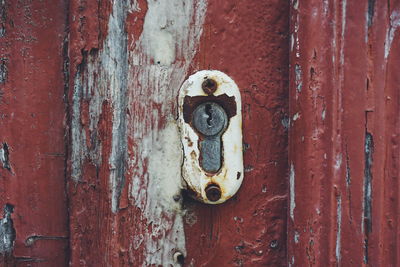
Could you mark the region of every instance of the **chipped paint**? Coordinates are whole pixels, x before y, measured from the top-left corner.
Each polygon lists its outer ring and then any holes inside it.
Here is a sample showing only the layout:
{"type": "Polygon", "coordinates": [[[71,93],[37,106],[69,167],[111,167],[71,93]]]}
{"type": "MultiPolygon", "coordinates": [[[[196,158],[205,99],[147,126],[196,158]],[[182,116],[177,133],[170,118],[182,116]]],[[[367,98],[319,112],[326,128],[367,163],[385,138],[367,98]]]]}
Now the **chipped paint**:
{"type": "MultiPolygon", "coordinates": [[[[6,82],[7,80],[8,72],[7,63],[7,59],[2,58],[1,60],[0,58],[0,84],[2,84],[6,82]]],[[[0,31],[1,33],[1,29],[0,27],[0,31]]]]}
{"type": "Polygon", "coordinates": [[[336,155],[335,159],[335,163],[334,168],[337,170],[339,170],[342,164],[342,156],[340,153],[336,155]]]}
{"type": "MultiPolygon", "coordinates": [[[[350,263],[357,266],[399,266],[398,248],[398,236],[392,234],[399,226],[397,214],[393,213],[398,204],[398,161],[399,106],[395,99],[399,98],[398,82],[399,28],[399,3],[395,1],[380,1],[370,0],[361,2],[324,0],[317,3],[302,1],[297,9],[292,6],[290,19],[295,49],[290,52],[290,94],[289,101],[291,118],[298,113],[302,116],[290,130],[289,143],[289,161],[295,168],[295,216],[288,224],[288,259],[296,258],[296,266],[346,265],[350,263]],[[304,75],[302,97],[296,98],[297,89],[296,64],[300,66],[304,74],[310,69],[318,70],[318,75],[310,79],[304,75]],[[296,33],[299,37],[302,57],[298,57],[296,47],[296,33]],[[301,228],[301,237],[297,242],[294,236],[301,228]],[[300,24],[296,15],[300,13],[300,24]],[[318,87],[318,93],[311,90],[318,87]],[[299,141],[304,137],[304,142],[299,141]]],[[[294,170],[289,169],[289,192],[291,192],[290,183],[294,170]]],[[[290,202],[288,202],[288,215],[292,215],[290,202]]]]}
{"type": "Polygon", "coordinates": [[[294,221],[294,210],[296,206],[295,197],[295,171],[293,163],[291,163],[290,168],[289,184],[290,194],[290,206],[289,204],[290,212],[290,216],[293,221],[294,221]]]}
{"type": "Polygon", "coordinates": [[[148,1],[147,11],[144,22],[142,33],[138,39],[132,38],[135,43],[129,45],[135,48],[129,52],[129,60],[132,64],[128,79],[129,83],[128,104],[132,119],[127,122],[127,131],[136,143],[133,153],[128,162],[128,169],[133,170],[132,179],[130,190],[134,205],[140,209],[148,224],[152,224],[152,230],[145,227],[142,230],[145,259],[142,266],[157,265],[180,265],[174,258],[174,252],[179,251],[181,259],[186,257],[185,239],[181,206],[181,201],[175,201],[174,197],[180,194],[182,187],[181,171],[182,157],[182,150],[180,137],[177,124],[175,123],[176,103],[179,87],[183,82],[196,51],[200,37],[207,5],[207,1],[192,1],[174,0],[172,1],[148,1]]]}
{"type": "Polygon", "coordinates": [[[181,155],[182,151],[178,128],[175,121],[176,107],[175,100],[180,86],[187,74],[188,69],[198,47],[208,1],[200,0],[147,1],[147,6],[141,6],[139,1],[124,0],[126,1],[112,1],[107,27],[107,33],[101,48],[85,52],[74,78],[71,108],[71,175],[74,181],[81,182],[85,177],[84,170],[86,162],[91,162],[99,170],[104,162],[108,163],[111,211],[116,214],[121,210],[121,196],[123,191],[130,191],[130,204],[142,212],[140,218],[136,218],[138,235],[133,238],[133,246],[143,252],[142,266],[158,265],[178,265],[174,260],[174,251],[180,251],[184,257],[186,253],[181,203],[177,197],[182,189],[181,172],[181,155]],[[140,36],[127,31],[127,25],[134,23],[128,13],[141,11],[147,9],[140,36]],[[99,128],[99,124],[104,123],[105,118],[110,120],[107,132],[99,128]],[[83,116],[87,108],[89,116],[83,116]],[[111,151],[104,152],[109,145],[111,151]],[[146,226],[151,224],[151,229],[146,226]]]}
{"type": "Polygon", "coordinates": [[[367,26],[370,27],[372,26],[375,10],[375,0],[368,0],[367,18],[367,26]]]}
{"type": "MultiPolygon", "coordinates": [[[[345,44],[346,38],[345,40],[346,26],[346,16],[347,0],[343,0],[342,3],[342,8],[341,15],[342,13],[341,24],[341,34],[340,53],[340,64],[344,65],[344,50],[345,44]]],[[[342,75],[341,75],[343,78],[343,68],[341,68],[342,75]]]]}
{"type": "Polygon", "coordinates": [[[7,7],[6,0],[0,0],[0,38],[5,36],[6,34],[6,29],[7,11],[7,7]]]}
{"type": "Polygon", "coordinates": [[[302,89],[302,73],[300,65],[296,64],[295,65],[295,73],[296,89],[298,93],[300,93],[302,89]]]}
{"type": "Polygon", "coordinates": [[[341,260],[341,237],[342,219],[342,203],[341,196],[338,196],[337,201],[337,220],[336,239],[336,243],[335,252],[337,264],[340,264],[341,260]]]}
{"type": "Polygon", "coordinates": [[[219,71],[199,71],[189,77],[181,87],[178,100],[179,104],[179,123],[181,131],[182,141],[184,152],[184,162],[182,168],[182,173],[188,187],[192,190],[197,193],[196,198],[206,203],[213,204],[223,203],[235,194],[243,181],[244,173],[243,165],[242,138],[241,96],[238,87],[232,79],[225,74],[219,71]],[[202,96],[206,98],[207,94],[202,90],[202,83],[207,79],[212,79],[219,85],[213,95],[217,97],[225,95],[234,99],[236,108],[233,116],[229,118],[229,123],[227,128],[222,135],[222,155],[223,161],[220,170],[214,174],[206,173],[200,166],[200,150],[199,146],[200,138],[192,126],[185,120],[184,109],[185,97],[191,97],[202,96]],[[209,184],[217,184],[221,190],[221,197],[216,201],[209,200],[205,190],[209,184]]]}
{"type": "Polygon", "coordinates": [[[397,30],[400,25],[400,12],[397,10],[393,10],[390,16],[390,25],[387,31],[385,44],[384,47],[384,55],[385,59],[387,59],[390,53],[390,51],[395,34],[397,30]]]}
{"type": "Polygon", "coordinates": [[[2,167],[7,170],[10,171],[11,171],[11,167],[9,159],[9,148],[7,144],[8,143],[3,143],[2,147],[0,149],[0,162],[2,163],[2,167]]]}
{"type": "Polygon", "coordinates": [[[294,233],[294,241],[296,244],[299,243],[300,234],[296,231],[294,233]]]}
{"type": "Polygon", "coordinates": [[[112,125],[111,154],[109,158],[110,172],[111,201],[112,211],[117,212],[119,208],[119,200],[122,188],[125,182],[126,142],[127,142],[126,127],[126,113],[127,99],[126,95],[127,89],[127,78],[128,68],[127,45],[125,29],[126,10],[127,6],[125,1],[114,1],[108,25],[108,34],[104,42],[104,49],[97,53],[93,52],[86,55],[87,64],[80,66],[75,77],[74,88],[72,100],[71,158],[72,164],[71,176],[76,181],[80,181],[82,176],[82,165],[85,160],[90,159],[98,168],[101,164],[102,158],[102,147],[98,130],[98,124],[103,111],[102,106],[105,101],[110,101],[112,110],[112,125]],[[82,125],[81,106],[84,101],[90,103],[88,108],[90,113],[89,132],[82,125]],[[87,144],[88,137],[91,141],[91,144],[87,144]],[[91,136],[86,136],[88,132],[91,136]]]}
{"type": "MultiPolygon", "coordinates": [[[[180,169],[182,162],[181,143],[180,143],[178,127],[174,121],[170,121],[163,130],[158,133],[157,139],[153,141],[151,136],[145,137],[143,145],[147,146],[147,150],[149,162],[148,167],[148,181],[147,190],[148,194],[147,199],[136,198],[136,205],[143,210],[143,215],[151,221],[152,225],[152,231],[145,231],[143,237],[146,242],[146,257],[144,266],[148,266],[154,264],[171,263],[172,258],[171,254],[171,249],[178,250],[186,256],[185,240],[181,207],[181,203],[174,200],[173,196],[179,195],[182,188],[180,169]],[[169,216],[169,221],[165,220],[165,216],[169,216]],[[162,163],[162,168],[159,167],[162,163]]],[[[132,189],[136,190],[137,186],[133,185],[132,189]]],[[[142,195],[143,198],[147,197],[142,195]]]]}
{"type": "Polygon", "coordinates": [[[372,232],[372,170],[373,152],[374,148],[373,137],[370,132],[365,132],[365,144],[364,151],[365,155],[364,178],[364,184],[363,193],[364,197],[363,206],[363,211],[361,223],[361,230],[365,237],[364,240],[364,263],[368,264],[369,260],[369,245],[370,241],[369,240],[370,232],[372,232]]]}
{"type": "Polygon", "coordinates": [[[297,113],[293,115],[293,119],[291,120],[295,121],[299,119],[300,118],[300,114],[298,111],[297,113]]]}
{"type": "Polygon", "coordinates": [[[4,210],[3,217],[0,221],[0,254],[4,254],[9,253],[13,250],[16,234],[13,224],[13,219],[12,221],[11,215],[14,211],[14,207],[9,204],[4,205],[4,210]]]}

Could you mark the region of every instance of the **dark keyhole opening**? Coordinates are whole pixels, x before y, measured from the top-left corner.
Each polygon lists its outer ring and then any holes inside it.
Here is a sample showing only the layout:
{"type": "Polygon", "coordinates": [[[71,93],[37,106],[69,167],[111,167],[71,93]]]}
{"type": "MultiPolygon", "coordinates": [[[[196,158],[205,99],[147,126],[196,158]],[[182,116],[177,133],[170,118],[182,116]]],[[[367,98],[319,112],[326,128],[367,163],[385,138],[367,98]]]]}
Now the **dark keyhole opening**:
{"type": "Polygon", "coordinates": [[[211,127],[212,115],[212,109],[211,104],[206,104],[205,110],[207,115],[208,115],[207,122],[208,126],[211,127]]]}

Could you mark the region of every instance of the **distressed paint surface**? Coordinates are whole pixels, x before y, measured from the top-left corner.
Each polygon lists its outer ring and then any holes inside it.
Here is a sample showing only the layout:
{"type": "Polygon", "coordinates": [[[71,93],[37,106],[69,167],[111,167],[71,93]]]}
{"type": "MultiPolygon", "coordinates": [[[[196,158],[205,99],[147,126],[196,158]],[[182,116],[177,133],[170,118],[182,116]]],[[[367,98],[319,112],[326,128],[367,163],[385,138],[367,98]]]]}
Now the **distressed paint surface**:
{"type": "Polygon", "coordinates": [[[291,117],[289,141],[289,161],[293,163],[293,182],[294,188],[290,187],[290,201],[291,205],[288,229],[288,266],[399,266],[399,231],[397,211],[399,207],[399,174],[400,102],[398,68],[400,61],[399,1],[301,1],[293,0],[291,4],[291,39],[293,43],[290,58],[290,111],[291,117]],[[303,89],[298,91],[300,83],[303,89]]]}
{"type": "Polygon", "coordinates": [[[382,1],[283,1],[129,0],[56,1],[2,0],[0,4],[0,208],[0,262],[7,266],[157,266],[255,266],[395,266],[399,265],[399,172],[400,101],[398,68],[400,57],[400,2],[396,0],[382,1]],[[187,196],[181,170],[183,160],[182,147],[177,121],[179,88],[191,74],[203,69],[218,69],[232,77],[242,94],[244,167],[245,177],[238,193],[224,204],[211,206],[196,202],[187,196]]]}
{"type": "Polygon", "coordinates": [[[188,266],[286,266],[286,224],[288,173],[287,154],[288,78],[288,54],[289,46],[288,31],[289,3],[285,1],[235,1],[209,1],[199,50],[192,65],[193,72],[204,69],[215,69],[224,72],[234,80],[241,92],[242,104],[244,154],[244,180],[236,195],[223,204],[210,206],[193,201],[185,197],[185,231],[188,255],[184,263],[188,266]]]}
{"type": "Polygon", "coordinates": [[[90,266],[94,261],[101,266],[132,266],[169,265],[208,266],[281,264],[285,262],[286,181],[287,95],[287,61],[288,5],[277,1],[250,4],[242,1],[219,3],[202,0],[146,1],[84,1],[72,0],[70,4],[69,77],[70,154],[68,164],[70,207],[71,266],[90,266]],[[232,76],[241,89],[245,119],[245,176],[249,178],[235,198],[218,207],[210,207],[193,201],[180,191],[186,186],[182,182],[181,165],[183,161],[180,136],[177,125],[178,91],[187,77],[199,69],[219,69],[232,76]],[[266,26],[267,32],[261,31],[266,26]]]}
{"type": "Polygon", "coordinates": [[[65,2],[49,0],[37,1],[10,1],[2,0],[0,6],[0,180],[0,266],[66,266],[68,262],[67,256],[68,240],[68,224],[67,201],[65,190],[65,119],[63,57],[67,14],[65,2]]]}
{"type": "MultiPolygon", "coordinates": [[[[183,186],[181,177],[182,149],[176,119],[178,90],[188,73],[189,67],[199,44],[207,1],[110,1],[107,8],[100,9],[98,13],[78,1],[71,1],[71,36],[81,36],[85,43],[70,38],[71,75],[70,79],[71,155],[69,169],[72,178],[69,183],[71,202],[71,240],[72,248],[71,265],[90,266],[94,260],[104,266],[131,265],[135,266],[170,265],[179,266],[181,260],[186,254],[181,191],[183,186]],[[92,36],[91,23],[98,23],[100,30],[97,37],[92,36]],[[101,21],[104,16],[108,18],[107,22],[101,21]],[[91,22],[82,24],[83,19],[91,22]]],[[[98,2],[99,6],[107,6],[106,2],[98,2]]]]}

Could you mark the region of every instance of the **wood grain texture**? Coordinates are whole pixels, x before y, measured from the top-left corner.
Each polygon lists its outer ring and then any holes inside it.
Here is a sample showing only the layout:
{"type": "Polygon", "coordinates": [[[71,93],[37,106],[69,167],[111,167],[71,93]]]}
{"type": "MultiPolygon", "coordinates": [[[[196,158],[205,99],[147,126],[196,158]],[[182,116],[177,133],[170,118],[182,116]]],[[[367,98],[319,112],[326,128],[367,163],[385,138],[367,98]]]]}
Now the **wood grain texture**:
{"type": "Polygon", "coordinates": [[[279,1],[210,1],[207,11],[205,24],[199,51],[192,69],[215,69],[223,71],[233,78],[241,91],[242,99],[243,131],[245,147],[244,157],[245,173],[243,183],[235,197],[221,205],[215,206],[203,205],[188,199],[184,204],[186,209],[185,224],[188,254],[187,262],[188,266],[284,266],[286,261],[287,151],[287,133],[288,97],[287,93],[288,79],[288,3],[279,1]]]}
{"type": "Polygon", "coordinates": [[[0,1],[0,130],[0,187],[1,227],[2,236],[0,242],[0,266],[65,266],[68,261],[68,225],[67,202],[65,191],[65,158],[66,152],[65,139],[65,106],[63,99],[65,86],[63,70],[64,58],[64,46],[67,15],[65,1],[0,1]]]}
{"type": "Polygon", "coordinates": [[[207,266],[283,264],[286,260],[286,173],[288,60],[288,4],[275,1],[250,3],[243,1],[220,2],[199,0],[187,1],[97,1],[97,6],[92,1],[84,2],[72,0],[70,4],[70,83],[69,99],[70,123],[69,193],[70,197],[71,265],[92,266],[94,261],[99,266],[149,266],[168,265],[207,266]],[[234,78],[241,91],[244,104],[245,181],[236,198],[221,206],[206,206],[180,195],[184,186],[181,176],[182,150],[176,123],[178,91],[185,78],[200,69],[215,69],[223,71],[234,78]]]}
{"type": "Polygon", "coordinates": [[[399,155],[398,143],[400,130],[399,117],[400,113],[397,67],[399,63],[399,1],[291,1],[290,105],[289,163],[291,167],[288,242],[288,264],[293,266],[396,266],[399,262],[398,230],[397,215],[399,185],[398,181],[399,155]]]}

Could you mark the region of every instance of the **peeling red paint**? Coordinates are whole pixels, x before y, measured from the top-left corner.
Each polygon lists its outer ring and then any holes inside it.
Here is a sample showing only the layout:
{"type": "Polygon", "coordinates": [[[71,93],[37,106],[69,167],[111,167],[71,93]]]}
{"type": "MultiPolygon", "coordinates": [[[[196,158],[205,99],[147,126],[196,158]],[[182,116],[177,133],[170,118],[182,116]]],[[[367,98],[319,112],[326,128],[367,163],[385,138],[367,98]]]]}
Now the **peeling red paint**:
{"type": "Polygon", "coordinates": [[[397,232],[396,215],[392,212],[397,209],[396,199],[398,188],[397,180],[399,164],[397,143],[399,135],[399,98],[397,69],[394,64],[399,64],[398,32],[394,34],[389,53],[387,40],[393,26],[389,24],[400,7],[398,1],[367,1],[363,2],[345,1],[293,1],[291,16],[292,49],[290,59],[290,100],[291,126],[289,160],[293,167],[293,187],[291,191],[288,245],[288,264],[295,266],[317,266],[321,265],[392,266],[398,265],[397,232]]]}
{"type": "Polygon", "coordinates": [[[0,47],[2,63],[0,85],[0,142],[7,145],[7,160],[9,167],[3,163],[0,167],[0,206],[2,211],[6,204],[14,207],[11,216],[16,234],[16,238],[7,263],[0,259],[0,266],[43,266],[49,263],[54,266],[65,266],[68,261],[68,224],[67,203],[65,191],[65,116],[63,63],[63,54],[67,14],[64,1],[48,1],[4,1],[0,4],[1,16],[1,28],[0,47]],[[38,239],[29,245],[25,242],[32,236],[44,236],[48,238],[38,239]]]}
{"type": "Polygon", "coordinates": [[[243,106],[243,126],[244,142],[248,148],[244,154],[246,172],[242,185],[236,196],[222,205],[214,206],[200,204],[187,199],[185,205],[187,212],[185,225],[188,254],[185,263],[189,266],[284,266],[286,262],[286,191],[287,181],[286,145],[287,133],[281,121],[287,116],[288,100],[287,96],[288,46],[288,3],[280,1],[265,2],[261,1],[246,2],[236,1],[209,1],[205,24],[199,51],[192,66],[194,72],[199,69],[215,69],[223,71],[233,78],[241,90],[243,106]]]}
{"type": "Polygon", "coordinates": [[[0,261],[3,266],[175,266],[348,266],[400,266],[398,229],[400,149],[400,101],[398,68],[400,56],[400,2],[396,0],[382,1],[317,0],[305,1],[241,1],[171,0],[165,1],[105,0],[35,1],[0,1],[0,208],[5,210],[0,216],[0,261]],[[190,198],[181,177],[182,148],[176,122],[178,89],[187,78],[198,70],[221,70],[232,78],[241,90],[244,140],[244,181],[237,194],[222,205],[205,205],[190,198]]]}

